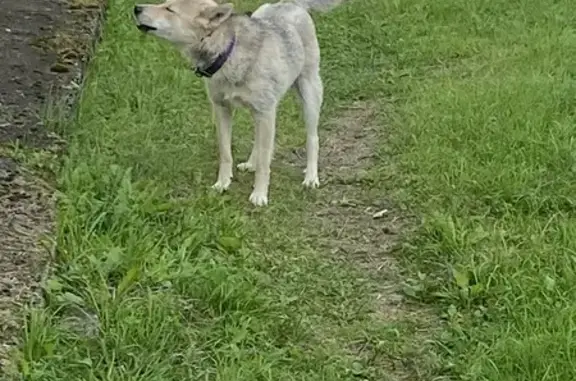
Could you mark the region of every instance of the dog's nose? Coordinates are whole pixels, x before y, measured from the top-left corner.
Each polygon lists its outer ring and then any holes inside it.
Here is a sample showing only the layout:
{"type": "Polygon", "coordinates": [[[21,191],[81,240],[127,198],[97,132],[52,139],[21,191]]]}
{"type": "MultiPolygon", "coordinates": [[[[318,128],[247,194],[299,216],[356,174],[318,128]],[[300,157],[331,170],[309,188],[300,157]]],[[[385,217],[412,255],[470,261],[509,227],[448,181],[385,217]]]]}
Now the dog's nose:
{"type": "Polygon", "coordinates": [[[134,6],[134,12],[135,16],[138,16],[141,12],[142,14],[143,8],[143,7],[138,5],[134,6]]]}

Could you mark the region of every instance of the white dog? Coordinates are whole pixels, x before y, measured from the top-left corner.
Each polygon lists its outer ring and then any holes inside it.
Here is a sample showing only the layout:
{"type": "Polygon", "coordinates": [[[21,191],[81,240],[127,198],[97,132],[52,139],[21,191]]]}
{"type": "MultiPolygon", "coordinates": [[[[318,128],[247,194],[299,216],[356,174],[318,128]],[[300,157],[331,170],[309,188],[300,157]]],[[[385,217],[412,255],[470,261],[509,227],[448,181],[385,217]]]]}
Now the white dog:
{"type": "Polygon", "coordinates": [[[169,0],[160,5],[136,5],[134,11],[138,28],[143,31],[171,41],[195,64],[197,75],[205,78],[207,90],[217,120],[220,162],[217,181],[212,187],[221,192],[227,190],[233,176],[233,162],[231,150],[232,111],[235,106],[249,107],[255,123],[255,137],[252,151],[247,161],[237,166],[239,170],[255,171],[255,183],[249,200],[256,206],[267,205],[271,162],[274,146],[277,105],[290,88],[296,89],[302,104],[307,134],[307,163],[303,185],[312,188],[319,187],[318,168],[318,157],[319,145],[317,129],[323,97],[323,87],[319,72],[320,54],[314,23],[307,10],[328,8],[339,4],[341,0],[289,0],[263,5],[250,15],[235,13],[232,4],[218,4],[212,0],[169,0]]]}

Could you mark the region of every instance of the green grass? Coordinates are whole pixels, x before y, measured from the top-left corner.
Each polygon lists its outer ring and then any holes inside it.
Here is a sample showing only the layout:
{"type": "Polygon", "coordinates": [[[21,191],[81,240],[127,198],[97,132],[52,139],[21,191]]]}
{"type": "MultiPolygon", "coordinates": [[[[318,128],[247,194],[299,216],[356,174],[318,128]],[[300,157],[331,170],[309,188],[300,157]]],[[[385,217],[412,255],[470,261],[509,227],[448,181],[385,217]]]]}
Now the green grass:
{"type": "MultiPolygon", "coordinates": [[[[217,162],[214,132],[203,86],[171,47],[153,39],[143,39],[130,22],[131,1],[111,0],[103,40],[92,63],[75,122],[67,130],[71,145],[59,176],[58,253],[54,277],[47,282],[47,308],[31,311],[18,360],[20,371],[30,380],[387,380],[576,380],[575,308],[576,192],[574,137],[576,97],[576,14],[569,0],[466,1],[356,1],[317,19],[322,49],[326,99],[323,121],[337,117],[339,107],[361,98],[383,107],[380,151],[363,192],[393,199],[423,217],[421,224],[396,253],[404,265],[404,292],[416,302],[429,303],[438,316],[415,314],[439,323],[422,335],[420,320],[407,312],[402,319],[391,321],[375,316],[377,280],[352,261],[336,259],[315,244],[316,223],[307,217],[328,195],[329,187],[316,193],[302,191],[300,171],[275,161],[270,207],[256,211],[247,202],[252,176],[239,175],[228,194],[220,197],[209,192],[217,162]]],[[[288,98],[279,114],[279,153],[302,146],[304,137],[297,106],[288,98]]],[[[239,112],[235,124],[235,157],[240,160],[249,153],[251,129],[246,113],[239,112]]],[[[241,8],[248,8],[256,2],[243,2],[241,8]]]]}
{"type": "MultiPolygon", "coordinates": [[[[420,270],[421,277],[412,276],[407,292],[442,309],[448,325],[438,340],[440,355],[449,360],[451,377],[469,380],[568,380],[576,378],[576,345],[573,339],[576,311],[574,300],[576,289],[575,274],[576,222],[574,214],[576,184],[574,135],[576,103],[576,41],[575,16],[568,1],[498,1],[466,3],[455,0],[439,5],[428,5],[414,1],[404,3],[402,13],[406,29],[396,35],[399,68],[410,73],[401,83],[401,100],[398,105],[392,138],[399,178],[397,195],[423,215],[423,227],[404,248],[405,263],[411,274],[420,270]]],[[[388,23],[397,24],[400,16],[393,16],[388,23]]]]}

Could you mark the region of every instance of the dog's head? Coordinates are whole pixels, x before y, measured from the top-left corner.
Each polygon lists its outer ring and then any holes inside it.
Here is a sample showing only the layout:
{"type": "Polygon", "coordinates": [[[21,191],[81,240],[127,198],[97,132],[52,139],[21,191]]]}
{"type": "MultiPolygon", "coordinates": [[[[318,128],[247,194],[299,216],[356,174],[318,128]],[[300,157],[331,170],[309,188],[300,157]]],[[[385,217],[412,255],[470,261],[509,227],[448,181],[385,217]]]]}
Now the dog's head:
{"type": "Polygon", "coordinates": [[[233,5],[228,3],[220,5],[213,0],[168,0],[161,4],[139,4],[134,7],[134,13],[137,25],[141,31],[155,35],[177,44],[193,45],[199,43],[201,39],[211,33],[232,15],[233,11],[233,5]]]}

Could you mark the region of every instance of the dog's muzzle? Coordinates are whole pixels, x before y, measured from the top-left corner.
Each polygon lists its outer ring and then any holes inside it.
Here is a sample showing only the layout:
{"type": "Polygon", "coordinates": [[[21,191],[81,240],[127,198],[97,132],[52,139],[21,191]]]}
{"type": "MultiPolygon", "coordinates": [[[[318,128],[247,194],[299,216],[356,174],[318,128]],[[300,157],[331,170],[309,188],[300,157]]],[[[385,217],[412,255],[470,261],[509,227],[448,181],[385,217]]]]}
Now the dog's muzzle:
{"type": "MultiPolygon", "coordinates": [[[[140,31],[145,32],[153,31],[157,29],[157,28],[148,25],[142,24],[138,22],[138,23],[137,27],[140,31]]],[[[138,21],[138,17],[143,11],[143,7],[138,5],[137,4],[134,8],[133,12],[136,19],[138,21]]]]}
{"type": "Polygon", "coordinates": [[[153,31],[157,29],[157,28],[143,24],[140,24],[136,26],[140,31],[145,32],[153,31]]]}

